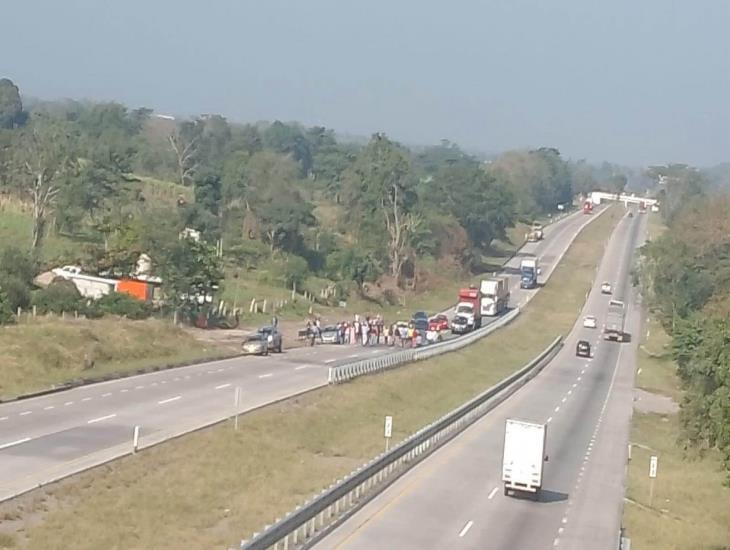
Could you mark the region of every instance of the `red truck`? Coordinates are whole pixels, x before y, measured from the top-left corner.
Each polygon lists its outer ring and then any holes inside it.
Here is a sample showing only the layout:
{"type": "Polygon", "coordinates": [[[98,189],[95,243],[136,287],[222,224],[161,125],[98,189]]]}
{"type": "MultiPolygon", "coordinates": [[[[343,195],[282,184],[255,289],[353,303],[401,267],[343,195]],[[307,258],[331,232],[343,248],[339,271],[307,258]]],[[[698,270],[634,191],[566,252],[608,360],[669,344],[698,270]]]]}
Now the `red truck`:
{"type": "Polygon", "coordinates": [[[638,209],[639,213],[646,213],[647,207],[646,209],[646,204],[644,201],[640,201],[638,209]]]}
{"type": "Polygon", "coordinates": [[[593,210],[593,205],[592,201],[589,200],[584,202],[583,207],[583,213],[586,214],[592,214],[593,210]]]}
{"type": "Polygon", "coordinates": [[[468,327],[473,330],[481,327],[481,309],[482,295],[479,288],[463,288],[459,292],[459,301],[456,307],[456,315],[466,318],[468,327]]]}

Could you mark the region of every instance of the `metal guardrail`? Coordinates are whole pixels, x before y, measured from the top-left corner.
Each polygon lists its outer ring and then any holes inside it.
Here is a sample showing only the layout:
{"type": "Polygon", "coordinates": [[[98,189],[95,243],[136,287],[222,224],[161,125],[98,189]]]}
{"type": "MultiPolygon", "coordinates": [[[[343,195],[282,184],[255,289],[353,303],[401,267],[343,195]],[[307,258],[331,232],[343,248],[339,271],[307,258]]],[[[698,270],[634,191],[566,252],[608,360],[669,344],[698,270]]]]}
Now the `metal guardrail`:
{"type": "Polygon", "coordinates": [[[380,455],[323,491],[312,499],[272,525],[266,527],[263,532],[254,534],[251,540],[243,540],[240,544],[240,550],[286,550],[308,546],[326,534],[426,456],[447,442],[516,391],[546,366],[562,346],[562,337],[558,337],[536,358],[519,370],[466,403],[410,436],[391,450],[380,455]]]}
{"type": "Polygon", "coordinates": [[[519,307],[510,311],[487,326],[471,332],[463,336],[442,342],[418,348],[404,350],[382,356],[359,361],[329,368],[329,384],[336,384],[345,382],[364,375],[376,373],[408,363],[417,361],[461,349],[488,335],[512,321],[520,312],[519,307]]]}

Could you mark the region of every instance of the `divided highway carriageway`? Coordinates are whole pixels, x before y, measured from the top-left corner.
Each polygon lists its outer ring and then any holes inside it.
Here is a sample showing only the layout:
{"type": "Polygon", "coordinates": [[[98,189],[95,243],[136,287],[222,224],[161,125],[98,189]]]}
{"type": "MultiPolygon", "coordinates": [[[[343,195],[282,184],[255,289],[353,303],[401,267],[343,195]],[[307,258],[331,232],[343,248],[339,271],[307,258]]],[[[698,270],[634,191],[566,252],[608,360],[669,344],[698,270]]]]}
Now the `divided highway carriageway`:
{"type": "MultiPolygon", "coordinates": [[[[231,417],[236,412],[241,413],[327,384],[329,367],[392,352],[389,348],[364,348],[352,346],[319,346],[312,348],[293,349],[267,357],[242,357],[189,366],[90,385],[44,396],[0,404],[0,501],[132,452],[133,426],[140,426],[140,449],[231,417]],[[237,407],[235,397],[237,387],[240,391],[237,407]]],[[[539,257],[543,278],[551,273],[556,263],[582,228],[598,216],[597,212],[592,217],[576,213],[545,227],[545,240],[527,244],[505,266],[506,273],[510,274],[513,306],[523,304],[531,290],[520,290],[517,273],[521,254],[534,254],[539,257]]]]}
{"type": "Polygon", "coordinates": [[[636,352],[640,331],[640,305],[629,281],[634,250],[644,242],[646,216],[625,214],[611,238],[579,320],[565,339],[565,346],[539,374],[516,393],[385,489],[314,547],[318,549],[356,550],[377,548],[420,549],[427,548],[515,550],[526,549],[613,550],[618,549],[625,481],[636,352]],[[501,478],[502,456],[505,422],[509,417],[547,425],[547,448],[542,490],[537,500],[505,495],[501,478]],[[635,336],[628,344],[602,340],[601,330],[611,298],[624,301],[626,308],[626,332],[635,336]],[[576,341],[587,340],[592,346],[591,357],[576,357],[576,341]],[[582,326],[582,315],[594,315],[598,320],[596,329],[582,326]],[[612,282],[612,295],[601,294],[601,282],[612,282]]]}

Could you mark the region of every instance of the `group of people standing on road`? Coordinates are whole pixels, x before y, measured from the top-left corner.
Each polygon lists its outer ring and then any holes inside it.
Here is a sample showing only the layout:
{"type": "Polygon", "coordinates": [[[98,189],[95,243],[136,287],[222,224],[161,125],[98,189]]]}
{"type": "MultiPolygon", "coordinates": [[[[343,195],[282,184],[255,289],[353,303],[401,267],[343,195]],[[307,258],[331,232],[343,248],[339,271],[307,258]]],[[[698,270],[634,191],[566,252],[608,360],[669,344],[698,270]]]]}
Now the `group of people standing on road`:
{"type": "MultiPolygon", "coordinates": [[[[379,345],[407,347],[416,346],[417,332],[413,323],[406,324],[396,323],[389,324],[384,322],[382,316],[378,315],[372,318],[368,316],[362,318],[356,314],[352,321],[343,321],[334,325],[337,331],[337,343],[342,344],[369,346],[379,345]]],[[[323,343],[321,321],[318,319],[307,321],[306,332],[310,346],[314,346],[317,340],[323,343]]]]}

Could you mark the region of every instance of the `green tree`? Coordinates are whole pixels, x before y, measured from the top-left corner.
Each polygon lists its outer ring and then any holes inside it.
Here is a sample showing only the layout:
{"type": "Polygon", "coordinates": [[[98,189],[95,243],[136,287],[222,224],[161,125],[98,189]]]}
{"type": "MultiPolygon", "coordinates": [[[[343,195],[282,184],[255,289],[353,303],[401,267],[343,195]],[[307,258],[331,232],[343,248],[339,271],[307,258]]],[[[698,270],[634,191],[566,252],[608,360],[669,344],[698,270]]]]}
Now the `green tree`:
{"type": "Polygon", "coordinates": [[[488,249],[495,238],[506,238],[506,228],[512,226],[515,220],[515,204],[514,197],[507,187],[492,175],[484,171],[477,163],[450,163],[441,168],[433,178],[428,194],[429,201],[452,214],[466,231],[473,245],[484,250],[488,249]]]}
{"type": "Polygon", "coordinates": [[[372,231],[383,236],[386,243],[391,276],[397,280],[401,277],[403,265],[406,260],[413,233],[420,222],[417,212],[418,198],[416,191],[416,181],[412,174],[407,152],[381,134],[376,134],[365,149],[359,154],[355,162],[344,174],[345,199],[351,222],[357,221],[361,231],[372,231]]]}
{"type": "Polygon", "coordinates": [[[309,174],[312,167],[312,153],[309,142],[300,128],[296,126],[285,124],[279,121],[276,121],[264,130],[262,134],[264,146],[276,152],[289,155],[299,163],[300,171],[301,175],[305,176],[309,174]]]}
{"type": "Polygon", "coordinates": [[[205,243],[188,238],[177,239],[169,248],[160,251],[161,255],[157,263],[163,283],[163,290],[166,302],[177,312],[188,312],[193,311],[216,293],[223,278],[222,268],[213,248],[205,243]]]}
{"type": "Polygon", "coordinates": [[[0,81],[0,129],[10,129],[21,126],[25,123],[27,116],[23,110],[23,106],[18,87],[9,79],[3,77],[0,81]]]}
{"type": "Polygon", "coordinates": [[[37,270],[37,266],[31,255],[15,247],[11,246],[0,250],[0,286],[5,291],[6,302],[14,313],[18,307],[27,308],[31,301],[31,289],[37,270]]]}
{"type": "Polygon", "coordinates": [[[279,249],[294,252],[301,251],[303,228],[315,224],[311,204],[304,199],[298,189],[298,169],[296,163],[290,158],[267,151],[253,155],[248,166],[247,176],[246,207],[253,212],[258,222],[263,236],[272,251],[279,249]]]}

